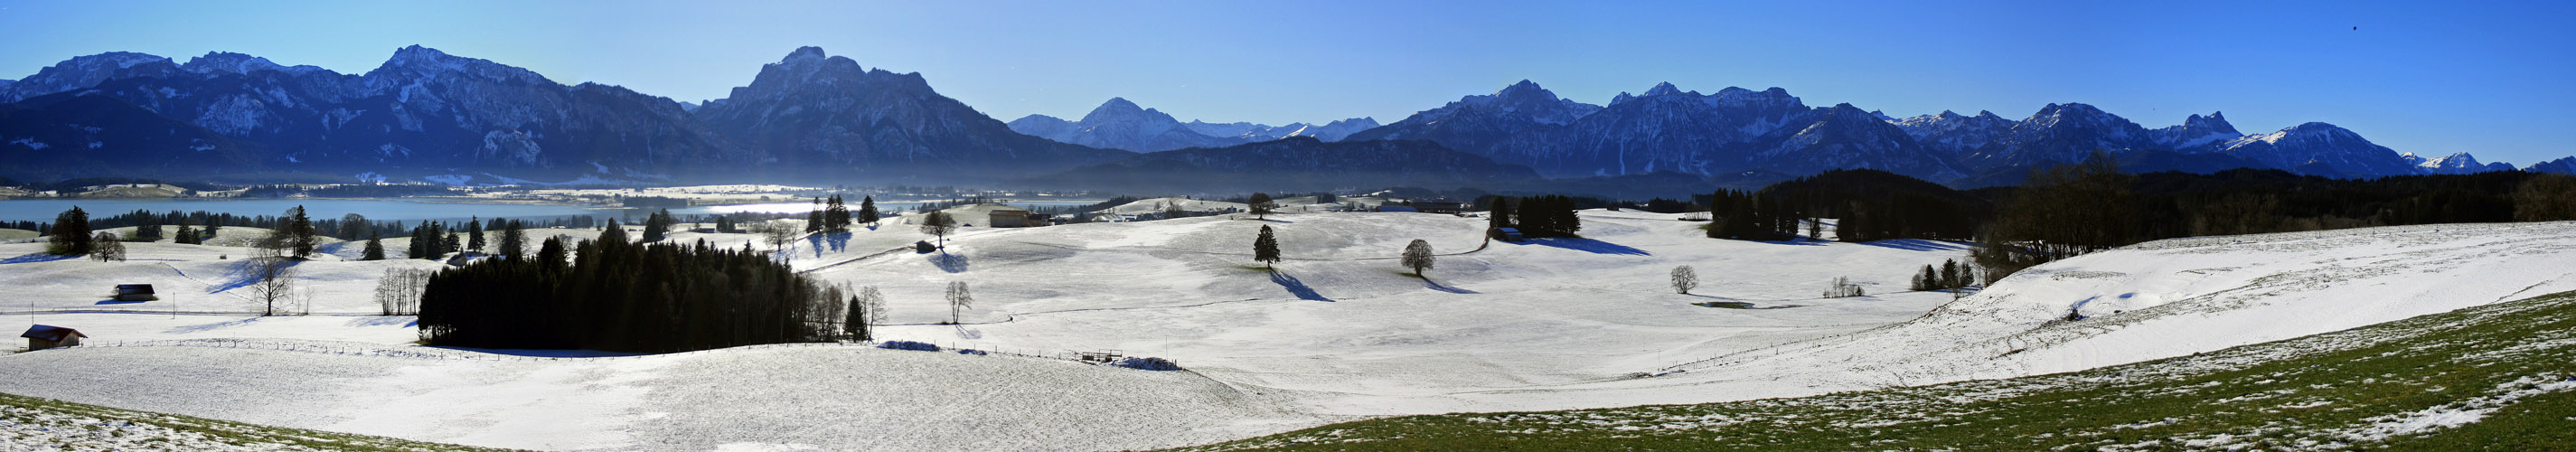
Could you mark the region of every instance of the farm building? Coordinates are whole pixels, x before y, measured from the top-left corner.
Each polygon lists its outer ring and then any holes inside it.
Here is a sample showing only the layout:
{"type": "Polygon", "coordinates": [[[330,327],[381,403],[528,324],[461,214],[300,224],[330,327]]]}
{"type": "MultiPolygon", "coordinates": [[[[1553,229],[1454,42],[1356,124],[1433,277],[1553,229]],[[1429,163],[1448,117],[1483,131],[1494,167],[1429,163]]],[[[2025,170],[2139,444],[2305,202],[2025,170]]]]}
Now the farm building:
{"type": "Polygon", "coordinates": [[[1034,226],[1030,220],[1032,213],[1027,210],[1004,206],[998,206],[990,210],[988,223],[990,227],[1023,227],[1034,226]]]}
{"type": "Polygon", "coordinates": [[[153,301],[157,299],[153,286],[149,284],[120,284],[115,287],[114,300],[119,301],[153,301]]]}
{"type": "Polygon", "coordinates": [[[1492,228],[1489,233],[1490,238],[1502,240],[1508,242],[1518,242],[1525,239],[1525,235],[1516,228],[1504,227],[1506,228],[1492,228]]]}
{"type": "Polygon", "coordinates": [[[80,345],[80,339],[87,337],[75,329],[37,324],[32,326],[21,336],[28,339],[28,350],[32,351],[58,347],[75,346],[80,345]]]}

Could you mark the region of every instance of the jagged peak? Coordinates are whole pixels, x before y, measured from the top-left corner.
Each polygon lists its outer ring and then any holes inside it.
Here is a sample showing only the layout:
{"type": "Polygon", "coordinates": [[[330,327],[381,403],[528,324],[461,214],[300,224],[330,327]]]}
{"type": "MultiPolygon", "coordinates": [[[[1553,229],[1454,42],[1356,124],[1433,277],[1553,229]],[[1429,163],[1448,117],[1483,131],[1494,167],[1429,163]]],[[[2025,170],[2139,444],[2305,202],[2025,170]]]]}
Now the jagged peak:
{"type": "Polygon", "coordinates": [[[817,46],[801,46],[793,51],[781,60],[781,64],[790,64],[809,61],[817,61],[825,59],[829,57],[828,53],[823,49],[817,46]]]}
{"type": "Polygon", "coordinates": [[[1653,96],[1677,94],[1683,93],[1676,86],[1669,82],[1660,82],[1644,92],[1643,96],[1653,96]]]}
{"type": "Polygon", "coordinates": [[[1530,80],[1524,79],[1493,93],[1496,98],[1511,98],[1523,96],[1542,96],[1546,99],[1555,99],[1556,95],[1530,80]]]}

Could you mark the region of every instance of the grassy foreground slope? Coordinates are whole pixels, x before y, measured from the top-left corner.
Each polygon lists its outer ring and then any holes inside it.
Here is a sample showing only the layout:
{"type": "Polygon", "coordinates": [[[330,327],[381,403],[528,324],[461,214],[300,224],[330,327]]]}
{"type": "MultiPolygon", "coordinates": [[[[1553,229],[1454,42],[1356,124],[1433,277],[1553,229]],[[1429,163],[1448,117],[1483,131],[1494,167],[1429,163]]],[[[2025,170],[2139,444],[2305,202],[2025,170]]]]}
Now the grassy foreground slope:
{"type": "Polygon", "coordinates": [[[295,451],[484,451],[499,450],[316,431],[263,426],[183,416],[125,410],[4,394],[0,394],[0,445],[10,446],[5,450],[70,451],[201,451],[224,450],[295,451]]]}
{"type": "Polygon", "coordinates": [[[2062,374],[1741,402],[1545,412],[1409,416],[1346,423],[1196,448],[1202,450],[2032,450],[2318,450],[2351,449],[2440,450],[2565,450],[2576,447],[2576,291],[2203,354],[2062,374]]]}

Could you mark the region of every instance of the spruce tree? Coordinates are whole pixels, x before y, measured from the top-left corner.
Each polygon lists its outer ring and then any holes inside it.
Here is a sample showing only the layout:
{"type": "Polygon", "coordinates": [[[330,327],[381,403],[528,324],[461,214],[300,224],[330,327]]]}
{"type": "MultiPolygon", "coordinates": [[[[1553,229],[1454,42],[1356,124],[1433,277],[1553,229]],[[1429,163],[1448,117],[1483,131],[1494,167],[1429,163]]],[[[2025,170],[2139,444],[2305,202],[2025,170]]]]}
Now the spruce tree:
{"type": "Polygon", "coordinates": [[[299,205],[287,211],[288,217],[285,221],[285,230],[278,232],[285,233],[290,240],[289,249],[293,256],[300,258],[308,257],[314,253],[317,244],[315,228],[306,214],[304,206],[299,205]]]}
{"type": "MultiPolygon", "coordinates": [[[[385,250],[381,242],[381,233],[372,233],[366,242],[363,250],[361,260],[372,261],[386,259],[385,250]]],[[[183,226],[182,233],[187,233],[183,226]]]]}
{"type": "Polygon", "coordinates": [[[1489,211],[1489,229],[1497,229],[1514,227],[1511,219],[1512,213],[1511,205],[1507,197],[1495,197],[1489,211]]]}
{"type": "Polygon", "coordinates": [[[824,218],[825,224],[823,228],[832,231],[846,231],[851,222],[851,215],[842,197],[836,194],[831,196],[828,200],[824,218]]]}
{"type": "Polygon", "coordinates": [[[467,224],[467,229],[468,241],[466,250],[478,253],[485,253],[487,246],[485,235],[486,230],[478,217],[472,217],[467,224]]]}
{"type": "Polygon", "coordinates": [[[872,196],[864,196],[860,208],[857,213],[856,222],[865,223],[873,227],[880,221],[881,213],[874,204],[872,196]]]}
{"type": "Polygon", "coordinates": [[[1275,270],[1275,263],[1282,260],[1278,246],[1271,227],[1263,224],[1259,231],[1254,244],[1254,259],[1258,262],[1263,262],[1267,267],[1275,270]]]}
{"type": "Polygon", "coordinates": [[[526,242],[526,235],[521,222],[516,220],[510,220],[504,222],[495,253],[513,259],[521,258],[525,251],[526,242]]]}
{"type": "Polygon", "coordinates": [[[75,206],[60,214],[49,230],[50,240],[47,251],[52,254],[67,256],[79,256],[91,254],[94,248],[94,239],[87,212],[75,206]]]}
{"type": "Polygon", "coordinates": [[[602,230],[599,241],[605,244],[622,246],[628,244],[628,240],[625,232],[622,226],[614,219],[610,219],[607,224],[602,230]]]}
{"type": "Polygon", "coordinates": [[[671,225],[671,221],[667,214],[667,210],[648,215],[639,243],[652,243],[662,241],[671,225]]]}

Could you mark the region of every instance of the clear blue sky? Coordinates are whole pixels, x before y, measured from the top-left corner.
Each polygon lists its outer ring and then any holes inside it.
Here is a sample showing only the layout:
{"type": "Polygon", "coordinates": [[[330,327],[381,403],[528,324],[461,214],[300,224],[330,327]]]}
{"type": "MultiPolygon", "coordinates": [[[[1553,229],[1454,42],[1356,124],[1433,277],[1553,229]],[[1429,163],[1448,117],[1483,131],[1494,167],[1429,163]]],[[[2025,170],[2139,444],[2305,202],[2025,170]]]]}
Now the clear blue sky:
{"type": "Polygon", "coordinates": [[[397,47],[414,44],[532,69],[562,83],[601,82],[683,100],[718,98],[797,46],[816,45],[872,68],[921,73],[939,90],[1004,121],[1032,112],[1073,118],[1118,95],[1185,119],[1279,123],[1373,116],[1384,122],[1525,78],[1591,104],[1665,80],[1688,90],[1783,87],[1815,106],[1846,102],[1899,115],[1987,110],[2018,120],[2050,102],[2086,102],[2154,128],[2179,123],[2186,114],[2222,110],[2244,132],[2259,133],[2310,121],[2334,122],[2397,150],[2437,156],[2462,151],[2518,164],[2576,154],[2576,131],[2566,114],[2576,97],[2576,3],[2342,2],[2242,5],[2231,2],[1780,2],[1774,4],[1558,2],[791,2],[273,2],[0,1],[0,79],[16,79],[72,56],[122,50],[185,58],[220,49],[354,73],[376,67],[397,47]]]}

